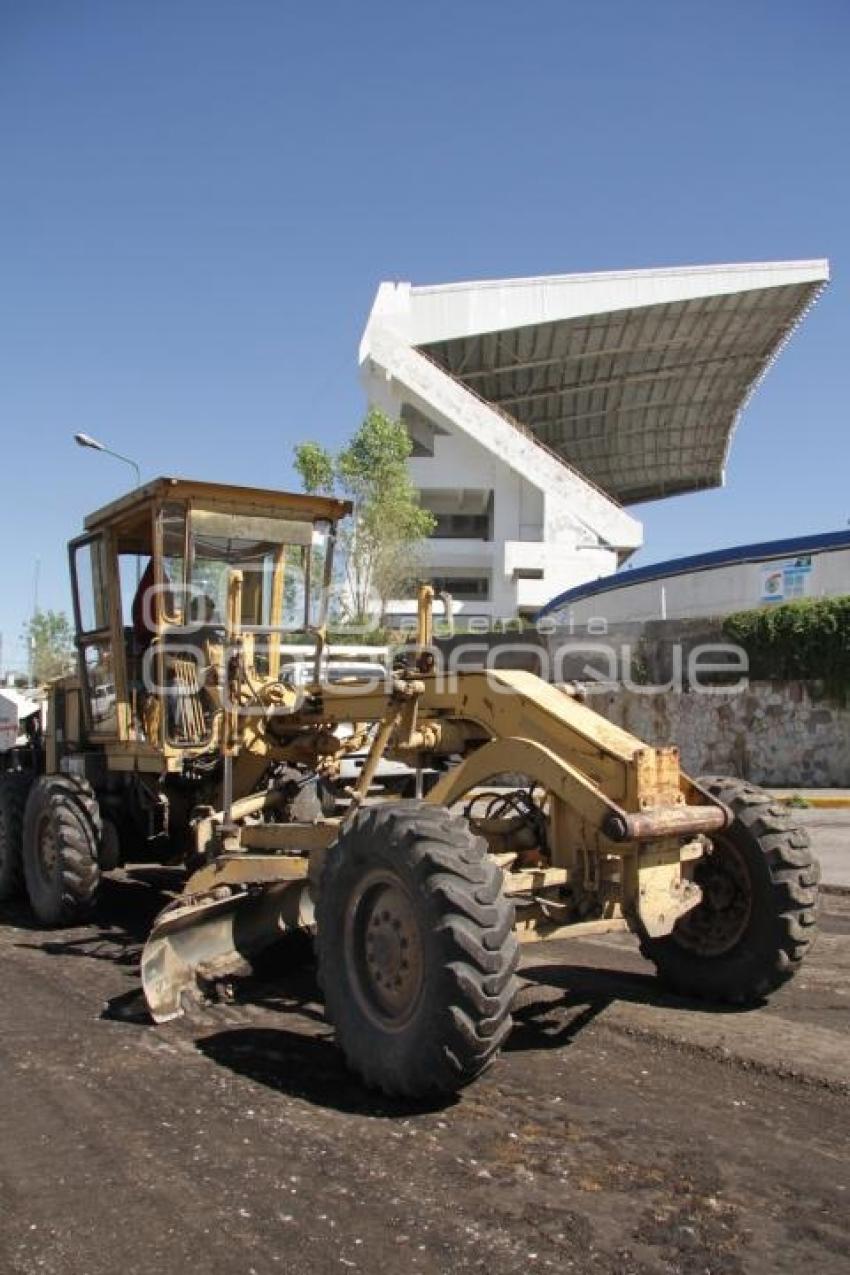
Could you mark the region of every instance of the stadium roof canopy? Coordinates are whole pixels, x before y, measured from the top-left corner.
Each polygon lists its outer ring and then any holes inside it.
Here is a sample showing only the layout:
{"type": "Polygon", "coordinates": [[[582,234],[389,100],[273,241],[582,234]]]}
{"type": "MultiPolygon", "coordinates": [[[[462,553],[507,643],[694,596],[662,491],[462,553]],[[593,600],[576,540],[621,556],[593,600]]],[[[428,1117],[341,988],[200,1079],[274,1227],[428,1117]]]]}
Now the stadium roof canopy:
{"type": "Polygon", "coordinates": [[[471,393],[510,418],[617,503],[628,504],[721,485],[733,432],[739,415],[763,375],[830,276],[825,259],[584,274],[428,286],[382,285],[369,323],[382,322],[471,393]]]}

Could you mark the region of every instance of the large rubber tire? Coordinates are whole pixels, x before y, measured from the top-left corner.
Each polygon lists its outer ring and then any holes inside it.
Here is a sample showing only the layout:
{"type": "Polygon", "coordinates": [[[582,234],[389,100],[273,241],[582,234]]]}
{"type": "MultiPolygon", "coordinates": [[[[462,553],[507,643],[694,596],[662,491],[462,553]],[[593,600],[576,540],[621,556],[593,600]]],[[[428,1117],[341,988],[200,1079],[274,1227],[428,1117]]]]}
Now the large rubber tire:
{"type": "Polygon", "coordinates": [[[707,777],[698,782],[731,809],[735,819],[728,829],[712,838],[712,850],[696,865],[695,880],[703,887],[704,897],[694,910],[680,919],[671,935],[657,940],[641,935],[641,953],[654,963],[662,980],[677,993],[722,1003],[745,1004],[760,1001],[793,976],[815,939],[819,865],[812,853],[807,832],[794,822],[793,812],[760,789],[735,778],[707,777]]]}
{"type": "Polygon", "coordinates": [[[491,1063],[509,1034],[519,952],[513,930],[514,908],[502,894],[502,872],[488,855],[485,840],[473,835],[465,818],[419,801],[400,801],[360,810],[328,853],[321,879],[316,913],[318,974],[325,996],[326,1012],[349,1065],[368,1085],[390,1094],[416,1098],[451,1093],[473,1080],[491,1063]]]}
{"type": "Polygon", "coordinates": [[[87,919],[94,905],[100,879],[99,852],[102,829],[98,804],[90,785],[84,780],[72,776],[55,775],[40,778],[30,792],[24,816],[23,865],[27,892],[36,917],[43,925],[63,927],[79,923],[87,919]]]}
{"type": "Polygon", "coordinates": [[[23,891],[22,847],[23,839],[23,819],[28,793],[33,781],[32,773],[24,771],[13,771],[0,776],[0,902],[18,897],[23,891]]]}

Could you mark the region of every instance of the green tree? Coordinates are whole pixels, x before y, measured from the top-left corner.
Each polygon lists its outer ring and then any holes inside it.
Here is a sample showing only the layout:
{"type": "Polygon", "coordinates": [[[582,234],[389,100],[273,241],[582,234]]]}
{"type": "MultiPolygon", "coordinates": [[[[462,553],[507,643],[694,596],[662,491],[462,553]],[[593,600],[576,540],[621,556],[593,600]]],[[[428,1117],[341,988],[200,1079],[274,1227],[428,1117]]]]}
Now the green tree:
{"type": "Polygon", "coordinates": [[[295,449],[295,467],[301,478],[304,490],[311,494],[332,494],[335,487],[334,459],[328,451],[315,442],[308,442],[297,445],[295,449]]]}
{"type": "Polygon", "coordinates": [[[313,441],[296,446],[294,463],[306,492],[340,495],[350,499],[355,507],[352,522],[341,533],[345,577],[344,606],[350,619],[356,624],[368,623],[375,599],[379,601],[382,618],[389,600],[404,591],[414,579],[420,565],[421,545],[436,525],[432,514],[421,507],[407,467],[411,444],[405,425],[372,408],[348,444],[336,456],[313,441]]]}
{"type": "Polygon", "coordinates": [[[65,612],[50,610],[37,610],[24,626],[23,637],[29,657],[34,683],[40,683],[62,675],[72,670],[74,666],[73,628],[65,612]]]}

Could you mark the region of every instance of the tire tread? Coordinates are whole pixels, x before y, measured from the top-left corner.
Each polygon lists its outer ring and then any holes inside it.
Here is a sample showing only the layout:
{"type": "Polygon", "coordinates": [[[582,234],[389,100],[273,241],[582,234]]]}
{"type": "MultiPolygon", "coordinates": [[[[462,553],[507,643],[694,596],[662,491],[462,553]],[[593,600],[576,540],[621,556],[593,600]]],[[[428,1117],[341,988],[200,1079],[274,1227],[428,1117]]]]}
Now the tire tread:
{"type": "Polygon", "coordinates": [[[28,800],[24,820],[24,869],[30,901],[39,920],[49,926],[67,926],[83,922],[89,916],[94,904],[100,880],[98,853],[102,832],[98,801],[87,780],[74,776],[57,774],[42,777],[33,787],[28,800]],[[38,820],[45,814],[53,820],[59,860],[59,888],[51,898],[38,874],[34,861],[38,820]]]}
{"type": "Polygon", "coordinates": [[[519,949],[513,932],[514,906],[502,896],[502,871],[488,856],[486,842],[472,833],[466,820],[441,807],[416,801],[403,801],[366,809],[356,814],[327,855],[317,906],[319,981],[325,995],[327,1018],[332,1022],[349,1066],[369,1085],[390,1094],[414,1097],[454,1091],[473,1080],[492,1062],[510,1031],[519,949]],[[442,948],[443,1004],[431,1013],[422,1047],[405,1058],[403,1065],[383,1059],[370,1033],[352,1029],[342,973],[335,967],[339,951],[331,929],[340,902],[335,898],[348,865],[372,863],[375,846],[388,846],[411,868],[425,903],[436,909],[438,919],[433,931],[442,948]]]}
{"type": "Polygon", "coordinates": [[[23,893],[24,887],[22,856],[24,814],[28,796],[35,775],[29,771],[9,771],[0,778],[0,837],[3,843],[0,847],[0,901],[14,898],[23,893]]]}
{"type": "Polygon", "coordinates": [[[770,880],[766,896],[772,910],[774,922],[770,947],[759,954],[759,961],[752,961],[751,977],[735,981],[711,980],[708,976],[709,959],[687,960],[673,937],[653,941],[644,932],[639,934],[641,953],[655,964],[659,974],[677,993],[731,1004],[744,1004],[758,1001],[793,977],[814,942],[820,867],[811,850],[808,832],[794,823],[792,812],[756,786],[733,778],[712,776],[699,779],[700,784],[730,809],[741,831],[760,852],[770,880]]]}

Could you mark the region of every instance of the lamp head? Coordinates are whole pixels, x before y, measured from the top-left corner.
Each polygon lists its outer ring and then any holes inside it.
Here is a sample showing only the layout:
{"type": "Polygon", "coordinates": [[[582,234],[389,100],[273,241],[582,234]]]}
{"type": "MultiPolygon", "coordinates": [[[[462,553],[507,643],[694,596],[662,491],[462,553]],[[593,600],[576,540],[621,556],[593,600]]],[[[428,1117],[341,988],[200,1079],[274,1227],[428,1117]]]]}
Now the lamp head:
{"type": "Polygon", "coordinates": [[[101,451],[105,450],[105,446],[93,437],[83,432],[74,433],[74,440],[79,446],[101,451]]]}

